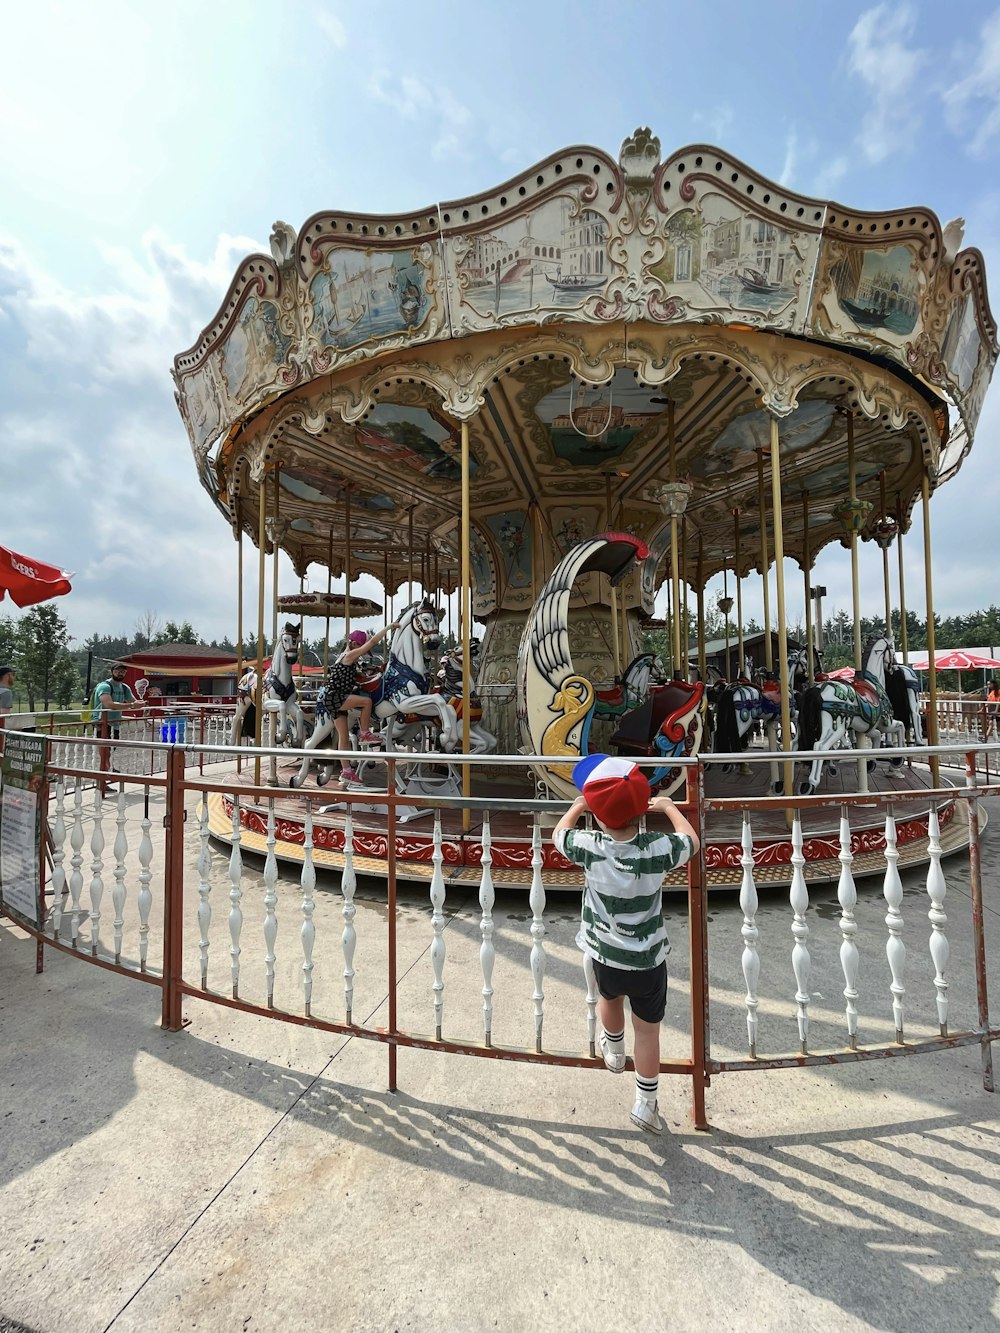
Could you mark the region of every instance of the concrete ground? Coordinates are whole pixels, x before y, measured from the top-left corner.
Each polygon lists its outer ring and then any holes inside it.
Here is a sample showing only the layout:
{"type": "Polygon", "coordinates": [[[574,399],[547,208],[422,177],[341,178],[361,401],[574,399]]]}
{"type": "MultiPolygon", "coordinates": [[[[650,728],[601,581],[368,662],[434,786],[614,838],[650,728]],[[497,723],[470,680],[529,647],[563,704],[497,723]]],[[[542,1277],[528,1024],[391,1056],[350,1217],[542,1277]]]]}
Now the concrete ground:
{"type": "MultiPolygon", "coordinates": [[[[846,1329],[990,1329],[1000,1321],[1000,1097],[983,1092],[979,1049],[783,1072],[718,1075],[708,1093],[711,1133],[691,1130],[685,1081],[660,1079],[667,1134],[656,1141],[630,1126],[631,1078],[593,1069],[564,1070],[401,1050],[398,1094],[387,1090],[387,1048],[191,1001],[186,1031],[159,1030],[159,991],[51,950],[36,977],[34,941],[4,921],[0,938],[0,1330],[22,1326],[44,1333],[143,1330],[463,1330],[846,1329]]],[[[745,1056],[742,914],[734,894],[711,898],[712,1038],[716,1056],[745,1056]]],[[[547,912],[546,1045],[579,1050],[585,1039],[581,973],[573,942],[578,900],[551,896],[547,912]]],[[[795,1049],[787,893],[760,893],[760,1053],[795,1049]]],[[[530,915],[524,895],[497,898],[496,1040],[527,1043],[531,1032],[530,915]]],[[[813,1048],[843,1043],[839,912],[834,891],[815,892],[809,913],[813,1048]]],[[[472,893],[447,900],[446,1033],[475,1036],[480,1012],[479,903],[472,893]]],[[[890,1032],[882,885],[863,881],[858,902],[862,1044],[890,1032]]],[[[430,912],[424,890],[406,894],[399,913],[400,1021],[426,1032],[431,1026],[430,912]]],[[[960,856],[947,862],[950,1018],[954,1031],[975,1024],[967,866],[960,856]]],[[[384,1023],[385,890],[363,885],[358,894],[355,1017],[384,1023]]],[[[934,1031],[935,1013],[923,876],[906,877],[907,1038],[934,1031]]],[[[317,886],[317,1011],[339,1018],[341,900],[332,874],[317,886]]],[[[668,916],[673,947],[663,1054],[684,1054],[688,1032],[687,945],[684,916],[672,901],[668,916]]],[[[994,810],[983,847],[994,1023],[1000,1006],[1000,820],[994,810]]],[[[261,986],[260,912],[247,894],[243,989],[256,1000],[261,986]]],[[[282,916],[277,983],[283,995],[298,983],[302,959],[294,950],[300,918],[282,916]]],[[[187,969],[197,976],[197,838],[189,811],[187,969]]],[[[226,910],[218,899],[212,958],[214,985],[224,991],[229,964],[226,910]]],[[[296,876],[281,873],[279,916],[302,902],[296,876]]],[[[215,892],[228,895],[227,858],[217,852],[208,876],[215,892]]],[[[259,861],[246,865],[246,886],[259,881],[259,861]]]]}

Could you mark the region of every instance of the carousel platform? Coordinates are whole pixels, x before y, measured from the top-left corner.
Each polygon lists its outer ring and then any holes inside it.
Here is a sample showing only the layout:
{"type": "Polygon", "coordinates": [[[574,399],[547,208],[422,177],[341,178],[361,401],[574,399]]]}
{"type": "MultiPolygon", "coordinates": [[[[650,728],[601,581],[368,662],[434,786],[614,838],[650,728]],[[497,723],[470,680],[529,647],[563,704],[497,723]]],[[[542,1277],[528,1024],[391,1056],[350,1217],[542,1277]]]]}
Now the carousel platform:
{"type": "MultiPolygon", "coordinates": [[[[336,782],[324,788],[289,789],[288,781],[298,766],[278,764],[279,787],[274,791],[277,858],[302,864],[306,799],[313,802],[314,861],[317,866],[340,871],[344,864],[346,802],[336,782]]],[[[492,880],[500,888],[529,890],[532,876],[532,814],[516,809],[516,801],[534,797],[527,787],[479,769],[472,795],[515,808],[494,808],[490,814],[492,880]]],[[[442,870],[448,887],[475,888],[481,878],[482,812],[472,810],[469,831],[463,831],[461,811],[442,811],[442,870]]],[[[737,809],[710,812],[706,856],[710,889],[737,889],[742,879],[742,813],[737,809]]],[[[783,808],[772,808],[752,813],[757,886],[787,886],[791,881],[790,844],[783,808]]],[[[839,879],[839,809],[827,806],[803,813],[804,873],[808,883],[830,883],[839,879]]],[[[353,858],[356,874],[380,878],[389,874],[385,813],[364,799],[353,802],[353,858]]],[[[395,850],[397,879],[428,882],[433,872],[433,813],[396,826],[395,850]]],[[[856,878],[885,873],[884,808],[852,809],[853,873],[856,878]]],[[[907,801],[896,814],[900,870],[928,863],[928,810],[919,802],[907,801]]],[[[756,764],[749,773],[711,771],[707,794],[712,799],[751,799],[767,797],[768,771],[756,764]]],[[[267,850],[268,800],[240,796],[241,851],[264,856],[267,850]]],[[[881,764],[868,776],[872,794],[930,789],[929,769],[908,764],[894,771],[881,764]]],[[[950,802],[938,807],[941,841],[945,856],[968,847],[968,826],[964,802],[950,802]]],[[[583,876],[557,854],[548,837],[544,837],[542,870],[546,891],[580,891],[583,876]]],[[[233,794],[214,793],[209,800],[209,831],[216,841],[232,844],[233,794]]],[[[819,795],[833,796],[855,792],[855,765],[842,761],[823,781],[819,795]]],[[[234,795],[252,789],[252,766],[225,779],[234,795]]],[[[681,892],[687,885],[684,871],[667,878],[666,889],[681,892]]]]}

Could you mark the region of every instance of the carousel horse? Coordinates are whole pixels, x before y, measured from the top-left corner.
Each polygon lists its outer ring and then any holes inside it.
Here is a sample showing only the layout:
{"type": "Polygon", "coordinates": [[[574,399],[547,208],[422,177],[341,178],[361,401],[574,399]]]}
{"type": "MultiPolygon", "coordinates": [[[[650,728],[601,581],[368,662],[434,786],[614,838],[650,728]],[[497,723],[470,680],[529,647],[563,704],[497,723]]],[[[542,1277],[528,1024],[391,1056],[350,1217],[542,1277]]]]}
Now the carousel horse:
{"type": "MultiPolygon", "coordinates": [[[[757,722],[763,723],[770,739],[770,750],[778,750],[778,727],[781,717],[781,690],[765,689],[750,684],[738,683],[724,689],[715,704],[715,729],[712,749],[714,754],[738,753],[746,748],[749,734],[757,722]]],[[[771,778],[772,794],[783,795],[784,784],[780,777],[777,762],[771,761],[771,778]]],[[[723,765],[723,771],[729,771],[732,765],[723,765]]]]}
{"type": "MultiPolygon", "coordinates": [[[[849,743],[852,737],[869,737],[876,750],[889,736],[897,747],[905,745],[905,727],[893,717],[892,706],[885,689],[886,672],[894,660],[894,647],[890,639],[880,635],[866,645],[863,655],[863,666],[852,683],[830,679],[805,689],[802,698],[796,747],[800,751],[829,751],[849,743]]],[[[809,795],[817,790],[825,761],[821,753],[811,764],[808,777],[800,786],[799,795],[809,795]]],[[[903,762],[902,756],[891,759],[892,767],[899,767],[903,762]]]]}
{"type": "MultiPolygon", "coordinates": [[[[229,744],[233,746],[239,745],[243,738],[244,724],[251,709],[255,709],[255,699],[257,688],[257,674],[255,668],[250,666],[238,682],[236,704],[229,744]]],[[[255,739],[252,730],[247,734],[251,742],[255,739]]]]}
{"type": "MultiPolygon", "coordinates": [[[[479,668],[480,642],[473,638],[470,642],[470,705],[469,750],[470,754],[486,754],[494,752],[497,747],[497,738],[481,724],[483,713],[482,703],[475,691],[479,668]]],[[[463,713],[463,649],[460,645],[441,657],[437,690],[453,707],[461,729],[463,713]]]]}
{"type": "MultiPolygon", "coordinates": [[[[432,721],[437,725],[437,739],[442,751],[454,751],[461,740],[455,710],[441,694],[429,693],[424,654],[441,648],[440,613],[429,598],[409,607],[401,614],[391,640],[386,666],[371,690],[373,697],[373,718],[383,721],[381,733],[386,753],[393,751],[393,741],[410,739],[417,732],[424,733],[423,722],[432,721]]],[[[310,751],[323,745],[334,731],[334,720],[326,706],[327,695],[325,686],[317,698],[315,729],[303,748],[310,751]]],[[[306,754],[299,771],[289,783],[294,787],[302,786],[308,773],[310,757],[306,754]]],[[[321,774],[317,784],[322,786],[329,776],[321,774]]]]}
{"type": "Polygon", "coordinates": [[[648,695],[651,682],[662,683],[667,679],[667,673],[663,663],[657,654],[645,651],[632,659],[621,676],[610,689],[597,691],[594,715],[595,720],[615,720],[640,705],[648,695]]]}
{"type": "Polygon", "coordinates": [[[920,707],[920,694],[919,681],[915,671],[907,664],[896,662],[887,669],[885,688],[891,702],[894,716],[903,725],[907,743],[918,745],[922,743],[923,731],[920,707]]]}
{"type": "Polygon", "coordinates": [[[305,740],[305,719],[297,700],[297,691],[292,675],[292,667],[297,663],[299,650],[299,627],[288,621],[274,648],[270,667],[263,677],[263,709],[270,719],[270,746],[274,747],[288,743],[299,747],[305,740]]]}

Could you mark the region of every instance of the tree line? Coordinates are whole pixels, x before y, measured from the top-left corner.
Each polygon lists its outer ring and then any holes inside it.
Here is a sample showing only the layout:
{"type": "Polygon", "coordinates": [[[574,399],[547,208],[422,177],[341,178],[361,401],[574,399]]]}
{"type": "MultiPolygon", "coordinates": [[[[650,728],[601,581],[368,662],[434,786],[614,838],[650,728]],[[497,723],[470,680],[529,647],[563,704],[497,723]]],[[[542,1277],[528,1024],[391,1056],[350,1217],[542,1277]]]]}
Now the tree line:
{"type": "MultiPolygon", "coordinates": [[[[170,643],[183,643],[216,648],[237,655],[237,646],[229,637],[207,640],[199,636],[190,622],[161,621],[153,612],[143,612],[132,635],[93,634],[74,646],[65,622],[52,603],[31,608],[18,618],[0,616],[0,664],[12,664],[16,670],[15,697],[19,708],[66,708],[87,698],[90,684],[104,678],[108,662],[137,651],[170,643]]],[[[938,649],[977,646],[1000,646],[1000,607],[992,605],[986,609],[949,617],[934,616],[935,645],[938,649]]],[[[853,617],[843,609],[835,609],[823,622],[824,664],[829,670],[853,663],[853,617]]],[[[906,617],[908,648],[912,651],[927,648],[927,622],[910,610],[906,617]]],[[[670,626],[645,632],[643,648],[670,656],[670,626]]],[[[726,626],[725,617],[715,607],[705,607],[705,640],[723,639],[726,626]]],[[[322,637],[303,641],[301,661],[321,665],[325,646],[322,637]]],[[[862,617],[861,626],[862,642],[885,631],[883,617],[862,617]]],[[[258,654],[255,634],[244,641],[242,658],[253,661],[258,654]]],[[[898,648],[902,644],[899,610],[892,610],[892,635],[898,648]]],[[[804,624],[788,625],[789,637],[804,643],[804,624]]],[[[761,633],[762,627],[751,617],[744,622],[744,635],[761,633]]],[[[696,624],[689,614],[688,643],[696,642],[696,624]]],[[[730,642],[736,643],[736,623],[729,617],[730,642]]],[[[343,645],[343,639],[329,647],[331,656],[343,645]]],[[[270,645],[265,636],[262,654],[269,655],[270,645]]]]}

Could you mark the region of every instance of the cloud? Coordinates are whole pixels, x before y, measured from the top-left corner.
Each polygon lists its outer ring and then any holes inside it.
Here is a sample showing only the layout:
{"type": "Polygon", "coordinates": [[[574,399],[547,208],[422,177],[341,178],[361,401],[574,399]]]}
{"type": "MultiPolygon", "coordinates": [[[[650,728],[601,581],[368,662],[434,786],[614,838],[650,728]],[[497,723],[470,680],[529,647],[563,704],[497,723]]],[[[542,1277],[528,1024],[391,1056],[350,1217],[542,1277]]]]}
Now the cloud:
{"type": "Polygon", "coordinates": [[[190,345],[221,299],[239,260],[258,245],[246,238],[221,236],[208,260],[193,260],[163,233],[153,229],[143,238],[139,252],[106,251],[114,276],[101,291],[83,293],[59,282],[10,236],[0,236],[0,431],[4,440],[5,494],[17,500],[5,507],[5,541],[15,548],[76,571],[73,593],[56,604],[74,636],[81,639],[94,632],[131,632],[143,607],[153,607],[161,618],[188,619],[208,638],[234,633],[236,560],[234,540],[196,479],[185,432],[175,406],[169,368],[175,353],[190,345]]]}
{"type": "Polygon", "coordinates": [[[443,86],[430,87],[410,74],[395,74],[382,67],[371,75],[368,82],[369,93],[376,100],[391,106],[395,112],[407,119],[425,123],[431,155],[437,159],[471,158],[474,120],[471,111],[443,86]]]}
{"type": "Polygon", "coordinates": [[[786,135],[785,158],[778,178],[781,185],[789,188],[795,176],[798,140],[796,131],[793,127],[786,135]]]}
{"type": "Polygon", "coordinates": [[[955,132],[964,135],[971,133],[968,143],[969,151],[976,155],[985,154],[1000,133],[1000,8],[982,24],[974,58],[967,74],[944,91],[942,99],[949,124],[955,132]]]}
{"type": "Polygon", "coordinates": [[[696,125],[704,125],[709,131],[715,143],[721,143],[727,135],[734,122],[734,112],[731,106],[723,104],[703,111],[695,111],[692,116],[692,123],[696,125]]]}
{"type": "Polygon", "coordinates": [[[848,37],[849,48],[848,69],[866,85],[869,104],[863,117],[858,142],[866,159],[875,165],[910,145],[920,121],[919,100],[913,93],[917,77],[929,61],[929,53],[908,44],[916,24],[912,6],[881,4],[861,15],[848,37]]]}
{"type": "Polygon", "coordinates": [[[346,27],[340,15],[331,6],[319,10],[316,14],[316,20],[320,28],[338,50],[344,49],[348,43],[348,36],[346,27]]]}

